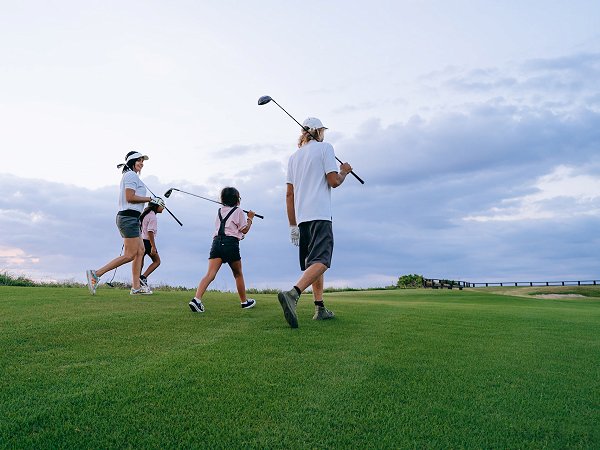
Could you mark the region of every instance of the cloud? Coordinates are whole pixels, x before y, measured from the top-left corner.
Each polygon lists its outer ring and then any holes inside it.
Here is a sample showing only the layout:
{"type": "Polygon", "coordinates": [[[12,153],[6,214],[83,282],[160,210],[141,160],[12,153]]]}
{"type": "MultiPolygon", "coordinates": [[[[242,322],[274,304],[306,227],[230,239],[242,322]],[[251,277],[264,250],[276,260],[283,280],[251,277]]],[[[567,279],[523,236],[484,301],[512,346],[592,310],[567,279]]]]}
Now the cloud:
{"type": "Polygon", "coordinates": [[[0,262],[3,264],[18,267],[23,265],[27,263],[34,264],[39,263],[39,259],[31,255],[27,255],[22,249],[18,248],[0,247],[0,262]]]}
{"type": "Polygon", "coordinates": [[[467,216],[463,219],[483,222],[490,221],[510,221],[540,219],[569,219],[575,216],[600,216],[600,177],[577,173],[577,171],[584,171],[586,168],[576,168],[561,165],[555,168],[553,172],[539,178],[533,183],[534,193],[522,196],[500,200],[499,205],[491,208],[487,214],[467,216]]]}
{"type": "MultiPolygon", "coordinates": [[[[333,266],[326,274],[326,286],[368,287],[394,284],[400,274],[411,273],[470,281],[498,281],[597,277],[598,227],[600,223],[600,110],[585,104],[584,99],[598,99],[597,54],[551,60],[532,60],[508,69],[488,68],[467,72],[458,69],[429,75],[426,82],[438,90],[448,90],[449,102],[407,119],[383,125],[381,119],[366,120],[353,136],[330,132],[328,136],[341,159],[349,161],[367,184],[361,185],[350,176],[343,186],[332,191],[335,240],[333,266]]],[[[32,271],[40,277],[83,280],[85,268],[99,267],[119,254],[122,242],[114,224],[118,190],[116,177],[112,187],[95,190],[2,174],[0,188],[8,194],[0,198],[0,245],[7,250],[0,269],[32,271]]],[[[222,186],[235,185],[243,195],[242,207],[264,215],[241,245],[247,287],[289,288],[299,276],[296,250],[289,242],[285,202],[285,152],[271,144],[248,144],[218,150],[213,154],[234,162],[242,155],[248,156],[228,176],[215,172],[205,185],[187,179],[169,182],[153,177],[143,179],[158,194],[172,186],[216,200],[222,186]]],[[[163,263],[153,276],[154,281],[194,287],[205,272],[217,204],[175,192],[166,204],[184,224],[182,228],[165,213],[159,219],[158,246],[163,263]]],[[[225,267],[211,287],[235,290],[233,278],[225,267]]],[[[118,269],[116,280],[130,280],[129,266],[118,269]]]]}

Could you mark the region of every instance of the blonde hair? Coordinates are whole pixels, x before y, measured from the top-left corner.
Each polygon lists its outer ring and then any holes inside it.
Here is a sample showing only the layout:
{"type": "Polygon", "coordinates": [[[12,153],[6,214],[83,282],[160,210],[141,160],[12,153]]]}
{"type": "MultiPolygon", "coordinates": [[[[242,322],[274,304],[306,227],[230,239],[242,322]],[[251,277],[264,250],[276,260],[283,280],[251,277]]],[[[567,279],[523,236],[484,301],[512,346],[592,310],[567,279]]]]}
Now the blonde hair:
{"type": "Polygon", "coordinates": [[[315,139],[316,136],[318,142],[323,142],[324,136],[325,128],[320,128],[315,130],[311,130],[312,133],[304,129],[301,134],[298,140],[298,148],[299,148],[306,144],[310,141],[315,139]]]}

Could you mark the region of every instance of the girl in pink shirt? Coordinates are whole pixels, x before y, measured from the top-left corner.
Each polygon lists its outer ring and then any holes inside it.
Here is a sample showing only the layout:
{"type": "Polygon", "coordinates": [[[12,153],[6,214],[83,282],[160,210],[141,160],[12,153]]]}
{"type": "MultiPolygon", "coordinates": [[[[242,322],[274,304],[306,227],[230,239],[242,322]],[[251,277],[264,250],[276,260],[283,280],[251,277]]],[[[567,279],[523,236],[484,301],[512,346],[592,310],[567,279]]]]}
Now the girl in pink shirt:
{"type": "Polygon", "coordinates": [[[246,219],[243,211],[239,207],[241,199],[238,190],[232,187],[226,187],[221,192],[221,202],[224,206],[219,208],[215,224],[215,231],[209,257],[208,269],[206,274],[199,283],[195,297],[188,303],[192,312],[204,312],[205,308],[202,302],[202,297],[210,284],[214,279],[223,263],[228,263],[232,271],[243,310],[255,307],[256,301],[246,297],[245,285],[239,248],[239,241],[249,232],[255,212],[249,211],[246,219]]]}
{"type": "MultiPolygon", "coordinates": [[[[152,262],[140,277],[140,283],[145,286],[148,286],[148,282],[147,278],[161,263],[160,257],[158,253],[156,242],[157,228],[157,214],[162,213],[164,209],[164,205],[151,201],[140,216],[140,220],[141,232],[144,245],[144,259],[146,255],[150,256],[152,262]]],[[[144,261],[142,258],[142,270],[144,265],[144,261]]]]}

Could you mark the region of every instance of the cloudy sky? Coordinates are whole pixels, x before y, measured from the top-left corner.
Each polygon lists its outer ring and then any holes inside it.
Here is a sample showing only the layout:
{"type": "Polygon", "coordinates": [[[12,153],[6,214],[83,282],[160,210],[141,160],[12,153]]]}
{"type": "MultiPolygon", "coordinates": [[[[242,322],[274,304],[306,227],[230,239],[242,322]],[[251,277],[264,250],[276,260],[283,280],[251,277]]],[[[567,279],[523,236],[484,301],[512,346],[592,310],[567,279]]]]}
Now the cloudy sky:
{"type": "MultiPolygon", "coordinates": [[[[361,185],[352,178],[332,193],[336,242],[332,269],[326,275],[327,286],[373,287],[393,284],[400,275],[410,273],[475,282],[600,279],[600,3],[593,1],[455,1],[429,0],[295,2],[259,0],[253,2],[215,1],[25,1],[0,3],[0,189],[0,270],[37,279],[84,281],[86,268],[97,268],[119,254],[122,242],[114,224],[120,175],[115,167],[131,149],[150,155],[141,178],[158,195],[172,186],[215,199],[223,186],[235,185],[243,195],[242,207],[264,214],[241,245],[247,286],[285,288],[299,278],[296,250],[290,243],[284,201],[286,160],[295,148],[299,127],[273,103],[259,107],[256,99],[268,93],[300,121],[309,115],[321,118],[339,158],[349,161],[367,184],[361,185]]],[[[216,207],[212,203],[175,193],[167,204],[185,225],[181,227],[165,213],[159,219],[158,247],[164,264],[153,275],[154,282],[194,287],[205,272],[216,207]]],[[[212,287],[234,290],[233,278],[225,268],[212,287]]],[[[130,280],[129,266],[118,269],[115,280],[130,280]]]]}

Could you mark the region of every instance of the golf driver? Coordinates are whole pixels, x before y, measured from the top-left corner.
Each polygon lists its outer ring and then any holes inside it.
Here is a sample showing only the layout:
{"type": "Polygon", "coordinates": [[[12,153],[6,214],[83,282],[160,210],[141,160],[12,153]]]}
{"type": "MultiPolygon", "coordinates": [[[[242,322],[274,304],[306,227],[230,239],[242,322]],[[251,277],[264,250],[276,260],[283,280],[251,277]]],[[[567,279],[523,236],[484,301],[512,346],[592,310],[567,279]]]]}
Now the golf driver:
{"type": "MultiPolygon", "coordinates": [[[[164,205],[165,210],[175,219],[180,226],[183,226],[183,224],[169,209],[165,206],[164,205]]],[[[152,195],[152,196],[157,197],[147,185],[140,179],[140,181],[152,195]]],[[[124,164],[121,164],[117,165],[117,168],[127,167],[128,170],[132,170],[129,167],[124,164]]]]}
{"type": "MultiPolygon", "coordinates": [[[[311,135],[316,141],[316,136],[313,135],[308,128],[306,128],[291,115],[280,105],[271,97],[267,95],[261,96],[258,100],[258,105],[264,105],[272,101],[291,118],[303,129],[311,134],[311,135]]],[[[349,172],[362,184],[365,182],[357,175],[353,171],[349,172]]],[[[341,164],[343,162],[335,155],[336,160],[341,164]]]]}
{"type": "MultiPolygon", "coordinates": [[[[167,198],[171,197],[172,191],[176,191],[196,197],[215,203],[225,206],[224,204],[215,200],[204,197],[188,192],[175,188],[171,188],[165,192],[164,196],[167,198]]],[[[255,217],[259,218],[264,219],[264,216],[255,213],[255,217]]],[[[242,210],[246,213],[250,212],[246,210],[242,210]]]]}

